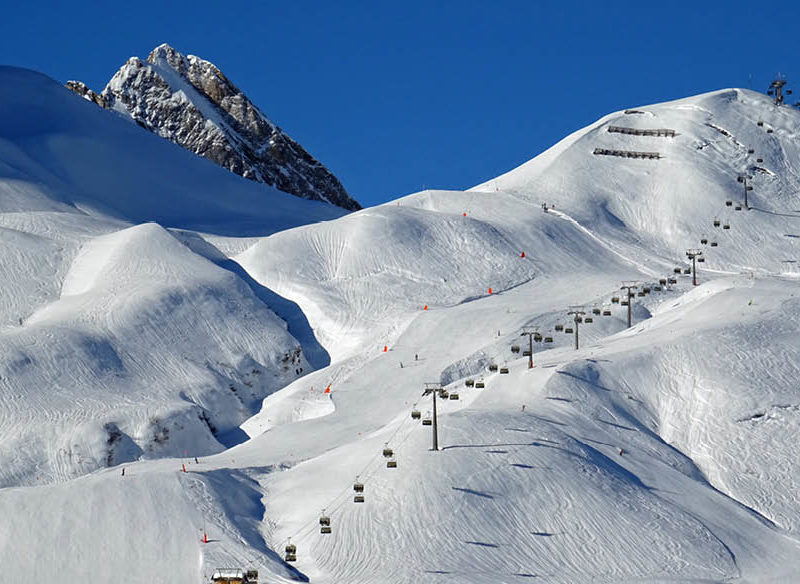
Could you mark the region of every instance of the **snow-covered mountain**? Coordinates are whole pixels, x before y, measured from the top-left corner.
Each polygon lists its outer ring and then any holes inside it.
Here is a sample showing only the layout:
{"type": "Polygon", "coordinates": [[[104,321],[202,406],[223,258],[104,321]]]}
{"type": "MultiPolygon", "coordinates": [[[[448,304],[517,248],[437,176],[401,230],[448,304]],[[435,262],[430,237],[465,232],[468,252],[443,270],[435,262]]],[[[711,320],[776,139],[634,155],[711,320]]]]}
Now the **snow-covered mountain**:
{"type": "Polygon", "coordinates": [[[351,211],[362,208],[347,193],[337,178],[298,144],[265,117],[260,110],[211,63],[193,55],[183,55],[167,44],[161,44],[149,54],[146,61],[133,56],[118,70],[99,95],[79,81],[68,81],[66,87],[101,106],[121,113],[143,127],[245,178],[273,186],[285,192],[307,199],[328,202],[351,211]]]}
{"type": "Polygon", "coordinates": [[[37,73],[0,69],[0,122],[1,272],[0,400],[0,557],[6,573],[55,580],[208,582],[215,568],[258,568],[261,581],[330,583],[665,582],[793,582],[800,568],[800,467],[794,454],[794,433],[800,426],[797,260],[800,113],[750,91],[730,89],[608,115],[515,170],[467,191],[426,191],[352,214],[271,191],[265,208],[251,204],[263,187],[230,175],[70,94],[37,73]],[[433,381],[451,396],[437,402],[440,451],[431,451],[432,396],[421,393],[433,381]],[[703,251],[696,288],[685,273],[687,248],[703,251]],[[530,326],[542,332],[529,370],[522,334],[530,326]],[[628,329],[622,282],[637,284],[628,329]],[[750,176],[747,209],[738,175],[750,176]],[[577,327],[581,347],[559,327],[577,327]],[[363,485],[364,503],[354,502],[354,483],[363,485]],[[296,561],[285,561],[285,546],[296,545],[296,561]],[[322,516],[330,518],[331,534],[320,533],[322,516]],[[567,313],[585,311],[579,325],[567,313]]]}

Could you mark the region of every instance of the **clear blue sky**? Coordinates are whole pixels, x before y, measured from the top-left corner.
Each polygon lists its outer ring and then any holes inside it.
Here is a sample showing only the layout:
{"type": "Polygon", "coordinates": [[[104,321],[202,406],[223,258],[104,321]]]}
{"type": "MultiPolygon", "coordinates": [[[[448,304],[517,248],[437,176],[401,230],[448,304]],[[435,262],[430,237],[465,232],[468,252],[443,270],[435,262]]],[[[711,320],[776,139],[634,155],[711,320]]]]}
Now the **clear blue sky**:
{"type": "Polygon", "coordinates": [[[47,1],[6,3],[0,22],[0,62],[35,69],[58,80],[79,79],[98,91],[130,55],[144,56],[162,41],[212,61],[265,113],[335,173],[354,197],[367,207],[427,187],[464,189],[527,161],[569,133],[612,111],[732,86],[763,90],[774,73],[781,71],[800,90],[797,44],[800,9],[792,2],[695,2],[443,1],[285,1],[123,3],[63,2],[47,1]]]}

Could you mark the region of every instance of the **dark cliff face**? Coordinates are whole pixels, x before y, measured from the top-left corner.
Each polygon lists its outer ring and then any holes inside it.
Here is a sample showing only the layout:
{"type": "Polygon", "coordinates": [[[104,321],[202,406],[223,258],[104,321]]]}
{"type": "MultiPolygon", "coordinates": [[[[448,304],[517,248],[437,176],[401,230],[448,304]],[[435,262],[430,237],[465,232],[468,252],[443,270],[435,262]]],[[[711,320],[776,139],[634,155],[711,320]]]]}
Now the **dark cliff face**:
{"type": "Polygon", "coordinates": [[[185,56],[167,45],[161,45],[152,51],[145,62],[134,56],[122,66],[99,95],[93,92],[80,82],[68,82],[67,87],[95,103],[128,116],[141,126],[243,177],[271,185],[283,191],[303,198],[328,202],[349,210],[359,210],[361,206],[348,195],[336,177],[264,116],[212,63],[191,55],[185,56]]]}

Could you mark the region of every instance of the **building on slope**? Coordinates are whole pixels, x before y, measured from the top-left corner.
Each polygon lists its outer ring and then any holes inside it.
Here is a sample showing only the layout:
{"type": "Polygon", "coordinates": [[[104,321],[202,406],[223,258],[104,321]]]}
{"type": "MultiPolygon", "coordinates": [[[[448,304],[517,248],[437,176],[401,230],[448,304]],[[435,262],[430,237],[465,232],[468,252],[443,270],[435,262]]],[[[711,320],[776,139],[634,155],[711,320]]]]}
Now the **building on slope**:
{"type": "Polygon", "coordinates": [[[332,173],[263,115],[260,110],[211,63],[192,55],[183,55],[165,43],[151,51],[145,62],[133,56],[119,69],[99,95],[79,81],[68,81],[66,87],[85,98],[105,108],[114,110],[128,117],[141,126],[245,178],[270,185],[298,197],[327,202],[351,211],[361,209],[360,205],[348,195],[341,183],[332,173]]]}

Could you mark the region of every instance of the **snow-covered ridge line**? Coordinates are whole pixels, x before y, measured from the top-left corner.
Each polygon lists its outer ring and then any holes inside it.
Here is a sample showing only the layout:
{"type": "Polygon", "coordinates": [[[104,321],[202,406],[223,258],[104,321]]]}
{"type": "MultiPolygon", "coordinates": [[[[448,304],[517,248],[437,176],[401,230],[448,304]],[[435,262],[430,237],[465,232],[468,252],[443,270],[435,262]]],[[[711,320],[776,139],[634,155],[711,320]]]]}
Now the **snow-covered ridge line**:
{"type": "Polygon", "coordinates": [[[80,82],[70,81],[67,87],[98,105],[121,113],[143,127],[245,178],[270,185],[301,198],[328,202],[348,210],[357,210],[361,206],[348,195],[338,179],[272,122],[210,62],[191,55],[185,56],[166,44],[161,44],[149,54],[146,61],[133,56],[117,71],[100,94],[96,94],[80,82]]]}

